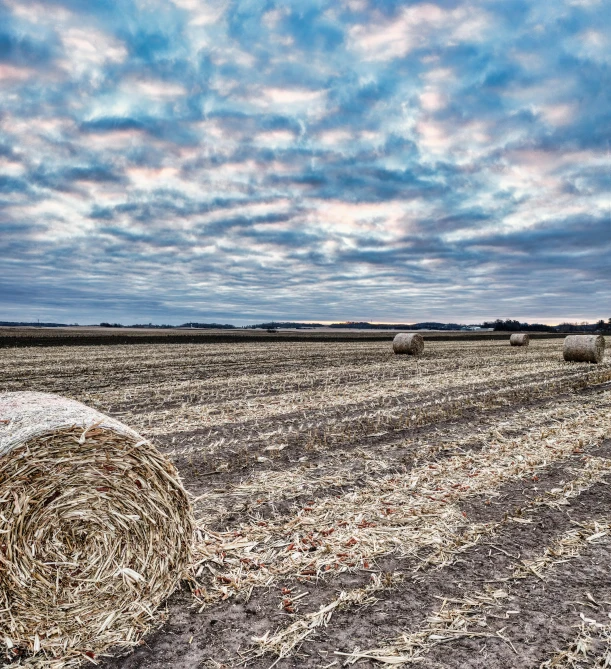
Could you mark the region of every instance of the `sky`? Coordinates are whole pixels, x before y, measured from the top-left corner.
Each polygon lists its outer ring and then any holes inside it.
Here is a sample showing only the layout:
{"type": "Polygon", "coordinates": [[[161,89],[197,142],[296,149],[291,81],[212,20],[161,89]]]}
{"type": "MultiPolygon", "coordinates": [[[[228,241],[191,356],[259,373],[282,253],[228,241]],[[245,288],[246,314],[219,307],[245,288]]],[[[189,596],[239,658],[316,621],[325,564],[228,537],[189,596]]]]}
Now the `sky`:
{"type": "Polygon", "coordinates": [[[606,0],[439,0],[435,2],[384,0],[26,0],[0,0],[0,320],[47,320],[88,323],[100,321],[178,323],[194,320],[242,324],[270,320],[414,322],[435,321],[474,323],[502,317],[543,323],[611,318],[611,4],[606,0]]]}

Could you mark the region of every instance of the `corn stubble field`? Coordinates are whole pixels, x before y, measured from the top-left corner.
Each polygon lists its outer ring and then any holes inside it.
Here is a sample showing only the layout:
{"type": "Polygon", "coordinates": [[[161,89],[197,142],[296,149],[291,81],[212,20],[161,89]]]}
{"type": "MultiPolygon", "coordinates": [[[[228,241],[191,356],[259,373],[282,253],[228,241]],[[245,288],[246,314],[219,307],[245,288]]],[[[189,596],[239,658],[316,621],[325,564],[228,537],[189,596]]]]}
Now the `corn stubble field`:
{"type": "Polygon", "coordinates": [[[567,363],[562,360],[562,340],[536,340],[527,349],[510,347],[508,341],[427,342],[423,357],[394,356],[389,341],[198,344],[160,344],[0,349],[0,391],[35,390],[64,394],[114,416],[149,438],[174,461],[193,500],[197,524],[192,579],[167,602],[165,621],[132,655],[97,659],[106,668],[337,667],[345,666],[494,667],[611,667],[611,358],[598,365],[567,363]]]}

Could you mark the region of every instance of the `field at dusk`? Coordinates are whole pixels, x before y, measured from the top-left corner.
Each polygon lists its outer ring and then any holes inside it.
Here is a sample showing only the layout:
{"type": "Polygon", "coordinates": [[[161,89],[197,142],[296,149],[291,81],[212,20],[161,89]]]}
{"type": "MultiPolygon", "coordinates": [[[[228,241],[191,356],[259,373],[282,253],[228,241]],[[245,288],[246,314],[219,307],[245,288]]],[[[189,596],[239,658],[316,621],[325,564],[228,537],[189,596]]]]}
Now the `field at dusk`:
{"type": "Polygon", "coordinates": [[[0,392],[37,389],[69,396],[123,421],[151,440],[176,466],[192,499],[196,520],[193,561],[188,578],[168,602],[166,621],[126,658],[100,659],[102,667],[270,667],[313,667],[413,663],[426,667],[548,667],[603,666],[609,654],[611,583],[608,576],[610,514],[608,484],[611,471],[611,362],[594,365],[563,362],[562,341],[541,338],[526,348],[512,348],[505,340],[428,342],[422,357],[394,356],[389,341],[317,342],[243,342],[232,344],[160,344],[4,349],[0,351],[0,392]]]}
{"type": "Polygon", "coordinates": [[[611,1],[601,0],[0,0],[0,668],[31,669],[330,669],[416,665],[422,669],[611,669],[611,1]]]}

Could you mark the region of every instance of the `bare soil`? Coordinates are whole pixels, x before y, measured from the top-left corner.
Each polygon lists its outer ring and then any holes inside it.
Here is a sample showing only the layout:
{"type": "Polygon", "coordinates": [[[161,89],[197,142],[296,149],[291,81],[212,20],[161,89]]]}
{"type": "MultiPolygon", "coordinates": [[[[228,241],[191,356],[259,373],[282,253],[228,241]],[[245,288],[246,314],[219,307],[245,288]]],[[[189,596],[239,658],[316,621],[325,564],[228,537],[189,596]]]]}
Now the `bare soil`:
{"type": "MultiPolygon", "coordinates": [[[[282,522],[298,517],[306,505],[356,494],[387,478],[487,452],[490,441],[517,442],[532,431],[553,448],[555,430],[583,410],[611,413],[611,369],[608,362],[595,368],[604,380],[591,384],[585,378],[595,367],[567,365],[561,359],[561,343],[553,340],[533,341],[529,351],[514,350],[494,336],[435,335],[420,362],[391,356],[387,347],[393,333],[242,333],[237,352],[225,345],[235,333],[116,332],[53,332],[30,335],[28,350],[20,333],[0,331],[0,349],[21,336],[20,343],[0,351],[0,390],[29,389],[62,393],[98,407],[135,427],[170,455],[195,503],[196,514],[205,514],[207,531],[222,532],[259,522],[282,522]],[[348,391],[349,403],[321,403],[306,411],[300,407],[314,391],[333,401],[335,388],[348,391]],[[562,376],[576,381],[561,391],[545,391],[544,381],[562,376]],[[265,413],[266,403],[289,397],[282,411],[265,413]],[[202,421],[180,418],[184,409],[202,408],[202,421]],[[282,487],[282,475],[299,475],[304,485],[282,487]],[[406,420],[426,403],[428,408],[417,425],[406,420]],[[471,398],[481,390],[485,401],[461,404],[453,398],[471,398]],[[67,355],[63,346],[83,345],[82,356],[67,355]],[[280,483],[278,489],[267,486],[270,476],[280,483]],[[244,417],[226,419],[238,408],[244,417]],[[541,380],[543,391],[527,389],[541,380]],[[142,344],[106,347],[92,344],[142,344]],[[509,367],[520,375],[506,376],[509,367]],[[409,392],[417,381],[420,392],[409,392]],[[553,408],[564,407],[558,418],[553,408]]],[[[167,620],[127,656],[116,650],[97,660],[103,669],[226,669],[241,666],[254,669],[341,667],[347,657],[335,654],[378,648],[402,634],[417,633],[445,599],[460,599],[491,588],[503,588],[509,596],[485,611],[486,630],[493,634],[501,629],[506,641],[494,636],[430,643],[419,667],[534,668],[571,643],[584,616],[608,625],[611,611],[611,579],[608,575],[611,542],[606,534],[541,577],[514,578],[514,571],[579,524],[611,517],[611,476],[596,483],[560,504],[544,502],[578,475],[592,456],[611,461],[611,424],[607,423],[606,439],[593,442],[574,434],[575,448],[561,457],[554,455],[520,476],[508,474],[491,494],[463,494],[454,505],[462,515],[460,531],[488,523],[491,534],[457,551],[440,567],[422,565],[433,549],[417,545],[408,558],[391,551],[349,571],[322,577],[293,574],[248,592],[240,590],[226,600],[201,606],[186,583],[166,602],[167,620]],[[336,609],[326,626],[319,627],[282,659],[271,653],[256,657],[253,639],[285,628],[334,601],[340,592],[351,592],[372,584],[372,575],[403,574],[375,593],[375,603],[336,609]],[[285,589],[298,601],[287,611],[285,589]]],[[[382,666],[362,658],[355,666],[382,666]]],[[[601,640],[594,640],[591,652],[604,649],[601,640]]]]}
{"type": "MultiPolygon", "coordinates": [[[[503,488],[493,504],[486,504],[486,499],[475,499],[463,507],[470,518],[486,523],[509,516],[491,541],[466,550],[451,565],[425,573],[417,572],[403,584],[377,595],[378,600],[372,607],[335,613],[332,624],[303,643],[299,655],[276,663],[277,668],[322,667],[336,659],[335,651],[350,653],[358,646],[362,649],[373,647],[381,640],[414,631],[444,598],[460,598],[487,584],[511,589],[511,608],[522,611],[520,616],[499,619],[492,629],[505,627],[517,653],[500,640],[467,641],[452,645],[451,652],[441,644],[427,659],[426,667],[472,667],[535,668],[548,655],[571,637],[580,621],[579,614],[593,613],[585,593],[590,592],[597,601],[608,603],[597,612],[601,620],[611,609],[611,577],[608,573],[611,545],[595,546],[545,581],[533,580],[526,583],[510,578],[516,566],[576,524],[594,517],[604,517],[611,505],[611,486],[608,481],[597,484],[560,509],[533,507],[531,502],[570,477],[570,470],[583,456],[578,455],[563,464],[550,468],[537,483],[521,480],[503,488]],[[511,517],[533,519],[531,523],[512,522],[511,517]]],[[[200,614],[190,607],[190,594],[184,590],[175,594],[168,602],[168,622],[146,640],[146,644],[127,657],[109,660],[102,666],[115,669],[159,669],[170,666],[180,668],[203,667],[206,660],[213,660],[224,667],[236,667],[253,637],[287,624],[288,615],[279,607],[283,597],[278,587],[254,595],[248,603],[228,603],[213,607],[200,614]]],[[[350,574],[331,580],[304,585],[300,590],[311,592],[301,614],[316,610],[333,599],[340,590],[362,587],[368,580],[368,574],[350,574]]],[[[411,572],[415,561],[388,558],[377,561],[376,568],[383,572],[411,572]]],[[[248,663],[253,669],[268,669],[274,658],[262,658],[248,663]]],[[[611,439],[591,453],[601,457],[611,456],[611,439]]],[[[360,661],[359,666],[377,666],[372,662],[360,661]]],[[[503,609],[492,613],[505,615],[503,609]]]]}

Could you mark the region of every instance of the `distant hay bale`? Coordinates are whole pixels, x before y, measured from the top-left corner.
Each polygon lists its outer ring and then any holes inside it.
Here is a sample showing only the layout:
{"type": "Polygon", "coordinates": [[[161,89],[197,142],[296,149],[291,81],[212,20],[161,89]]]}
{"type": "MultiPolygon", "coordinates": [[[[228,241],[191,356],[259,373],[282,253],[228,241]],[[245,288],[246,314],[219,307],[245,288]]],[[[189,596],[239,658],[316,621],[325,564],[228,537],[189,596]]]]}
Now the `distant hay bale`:
{"type": "Polygon", "coordinates": [[[513,333],[510,337],[510,342],[511,346],[528,346],[530,339],[529,335],[525,333],[513,333]]]}
{"type": "Polygon", "coordinates": [[[603,360],[605,345],[605,338],[601,335],[570,335],[565,338],[564,342],[563,353],[565,361],[582,362],[599,363],[603,360]]]}
{"type": "Polygon", "coordinates": [[[395,354],[421,355],[424,349],[424,340],[421,334],[415,333],[398,333],[393,340],[393,350],[395,354]]]}
{"type": "Polygon", "coordinates": [[[14,657],[41,651],[49,661],[57,657],[61,666],[70,666],[117,645],[134,645],[149,628],[156,608],[173,591],[185,574],[191,558],[193,523],[189,500],[174,468],[151,444],[125,425],[75,401],[54,395],[34,392],[0,393],[0,637],[14,657]]]}

